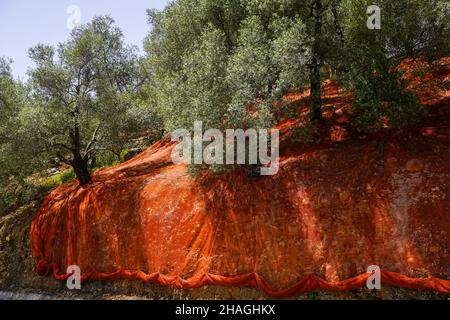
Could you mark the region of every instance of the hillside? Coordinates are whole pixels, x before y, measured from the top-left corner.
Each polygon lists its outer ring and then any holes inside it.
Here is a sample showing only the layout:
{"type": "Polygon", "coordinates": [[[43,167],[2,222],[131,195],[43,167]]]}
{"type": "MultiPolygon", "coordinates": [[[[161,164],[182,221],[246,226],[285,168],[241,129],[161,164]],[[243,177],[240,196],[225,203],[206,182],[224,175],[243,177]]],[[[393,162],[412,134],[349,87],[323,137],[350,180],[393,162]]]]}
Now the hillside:
{"type": "MultiPolygon", "coordinates": [[[[365,286],[367,265],[379,265],[383,271],[382,283],[389,285],[414,289],[425,289],[448,294],[450,290],[450,217],[448,210],[449,170],[449,91],[439,89],[432,81],[449,78],[448,60],[444,60],[439,70],[421,76],[420,86],[412,72],[409,79],[411,87],[427,106],[430,116],[417,127],[395,133],[383,132],[372,135],[360,135],[346,123],[351,113],[351,96],[342,91],[336,83],[329,81],[324,91],[326,123],[319,127],[320,142],[310,145],[285,141],[281,146],[280,171],[276,176],[255,178],[243,170],[217,175],[203,173],[194,179],[184,165],[173,165],[169,156],[174,145],[162,140],[128,162],[96,172],[93,176],[93,183],[82,188],[76,183],[60,187],[51,193],[42,205],[31,227],[31,249],[37,260],[37,272],[41,275],[52,273],[59,281],[67,278],[62,272],[68,265],[79,264],[86,280],[134,279],[179,288],[196,288],[207,285],[256,287],[269,296],[282,297],[322,289],[337,291],[358,289],[365,286]]],[[[298,104],[300,115],[307,101],[304,93],[285,97],[298,104]]],[[[288,135],[297,120],[289,119],[278,125],[284,135],[288,135]]]]}

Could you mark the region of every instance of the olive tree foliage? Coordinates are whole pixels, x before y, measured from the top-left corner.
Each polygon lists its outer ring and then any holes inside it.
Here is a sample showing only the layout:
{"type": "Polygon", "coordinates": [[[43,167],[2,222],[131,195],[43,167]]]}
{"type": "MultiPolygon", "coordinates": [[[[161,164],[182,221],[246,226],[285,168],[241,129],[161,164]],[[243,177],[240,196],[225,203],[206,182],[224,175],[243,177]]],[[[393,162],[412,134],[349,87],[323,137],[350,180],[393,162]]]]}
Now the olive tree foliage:
{"type": "MultiPolygon", "coordinates": [[[[143,99],[139,94],[140,86],[143,82],[141,68],[135,48],[124,44],[122,33],[109,16],[94,18],[92,22],[74,29],[68,41],[60,44],[57,49],[47,45],[40,44],[30,50],[29,54],[36,66],[30,70],[30,83],[33,102],[24,112],[22,128],[24,132],[33,133],[34,139],[34,146],[40,150],[42,154],[53,154],[60,161],[71,165],[81,185],[88,183],[91,179],[87,162],[94,160],[99,153],[108,151],[118,153],[127,137],[127,128],[134,124],[149,125],[143,123],[148,117],[142,117],[143,99]],[[136,115],[139,119],[132,119],[136,115]]],[[[147,113],[152,113],[148,107],[147,113]]]]}
{"type": "Polygon", "coordinates": [[[397,67],[405,58],[421,55],[431,62],[449,54],[449,3],[444,0],[401,0],[397,1],[381,0],[376,3],[381,9],[381,30],[370,30],[367,26],[367,8],[374,4],[367,0],[179,0],[173,2],[163,11],[149,11],[149,20],[152,28],[145,42],[148,69],[152,76],[155,103],[168,131],[180,127],[189,127],[194,120],[202,120],[210,126],[268,126],[273,120],[273,102],[289,90],[310,87],[310,117],[313,122],[322,120],[321,95],[324,79],[332,75],[356,91],[353,124],[362,131],[376,131],[385,123],[393,128],[414,123],[421,114],[416,98],[405,90],[401,75],[397,67]]]}
{"type": "Polygon", "coordinates": [[[366,9],[373,3],[368,0],[343,0],[339,9],[343,33],[343,50],[340,55],[345,62],[348,72],[339,74],[342,80],[355,90],[356,96],[354,107],[353,122],[360,131],[372,132],[379,130],[384,124],[391,128],[396,128],[410,125],[415,123],[423,113],[416,98],[413,93],[406,90],[406,84],[398,67],[400,63],[407,58],[420,57],[431,63],[450,54],[450,26],[448,22],[450,18],[450,4],[444,0],[421,1],[417,0],[401,0],[395,1],[383,0],[376,2],[381,11],[381,29],[370,30],[366,25],[367,20],[366,9]]]}
{"type": "Polygon", "coordinates": [[[306,86],[308,81],[308,64],[311,58],[311,42],[308,38],[306,26],[301,16],[291,11],[293,5],[302,1],[246,1],[224,0],[180,0],[172,3],[163,11],[149,11],[149,18],[152,28],[145,42],[148,66],[151,73],[156,103],[159,113],[164,120],[166,131],[181,128],[191,128],[194,121],[204,121],[204,127],[224,128],[241,127],[269,127],[273,122],[273,102],[289,89],[306,86]]]}
{"type": "MultiPolygon", "coordinates": [[[[0,148],[0,187],[8,184],[11,176],[23,176],[30,172],[30,166],[25,166],[22,171],[21,165],[26,162],[27,156],[24,160],[24,153],[17,152],[22,142],[20,137],[17,133],[20,124],[19,115],[26,102],[26,91],[23,85],[13,78],[10,67],[11,61],[5,58],[0,58],[0,148]]],[[[28,152],[28,159],[31,155],[31,152],[28,152]]]]}
{"type": "Polygon", "coordinates": [[[33,134],[32,132],[24,134],[21,125],[23,120],[22,116],[29,103],[26,86],[13,78],[10,66],[11,61],[4,58],[0,58],[0,167],[0,217],[9,212],[19,205],[31,201],[36,195],[35,189],[26,179],[37,167],[37,159],[34,154],[35,146],[30,143],[33,134]]]}
{"type": "MultiPolygon", "coordinates": [[[[10,66],[11,62],[9,59],[3,58],[0,57],[0,126],[0,142],[3,146],[8,140],[10,132],[9,133],[10,124],[11,120],[17,113],[19,109],[18,106],[19,101],[18,86],[11,74],[11,70],[10,66]]],[[[2,151],[2,156],[4,153],[2,151]]]]}

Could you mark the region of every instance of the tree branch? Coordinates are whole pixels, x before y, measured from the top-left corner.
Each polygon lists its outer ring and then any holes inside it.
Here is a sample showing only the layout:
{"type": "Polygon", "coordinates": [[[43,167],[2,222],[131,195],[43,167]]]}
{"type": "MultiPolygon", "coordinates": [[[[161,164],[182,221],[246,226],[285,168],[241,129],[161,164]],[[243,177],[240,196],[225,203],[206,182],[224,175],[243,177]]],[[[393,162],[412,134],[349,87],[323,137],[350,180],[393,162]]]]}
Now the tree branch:
{"type": "Polygon", "coordinates": [[[74,149],[62,143],[56,143],[52,145],[55,147],[61,147],[69,151],[73,152],[74,150],[74,149]]]}
{"type": "Polygon", "coordinates": [[[94,132],[90,141],[86,147],[85,149],[85,153],[83,159],[86,160],[88,159],[89,155],[92,151],[93,150],[92,148],[93,144],[97,141],[97,134],[99,129],[101,125],[101,123],[100,122],[94,131],[94,132]]]}

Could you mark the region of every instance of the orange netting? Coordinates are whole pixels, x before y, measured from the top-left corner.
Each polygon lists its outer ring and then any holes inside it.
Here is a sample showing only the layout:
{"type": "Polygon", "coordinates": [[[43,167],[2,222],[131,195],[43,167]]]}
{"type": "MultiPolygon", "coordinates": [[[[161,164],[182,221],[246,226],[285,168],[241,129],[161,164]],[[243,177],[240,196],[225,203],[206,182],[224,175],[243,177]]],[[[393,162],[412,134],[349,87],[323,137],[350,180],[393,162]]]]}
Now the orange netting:
{"type": "Polygon", "coordinates": [[[57,279],[66,279],[65,269],[70,265],[80,265],[84,280],[136,279],[184,288],[193,288],[210,284],[232,286],[256,286],[272,297],[279,297],[320,289],[337,290],[353,290],[366,285],[368,265],[379,265],[382,270],[382,283],[414,289],[429,289],[450,294],[450,223],[448,185],[450,155],[448,141],[433,138],[433,131],[400,134],[383,143],[375,138],[345,143],[336,148],[333,143],[306,148],[282,145],[280,168],[278,175],[265,177],[249,177],[244,170],[227,173],[217,177],[205,174],[193,180],[184,165],[172,165],[170,155],[173,145],[160,142],[126,163],[97,172],[93,177],[94,182],[82,189],[75,183],[57,189],[46,199],[32,225],[31,232],[32,250],[37,259],[37,272],[42,275],[52,272],[57,279]]]}

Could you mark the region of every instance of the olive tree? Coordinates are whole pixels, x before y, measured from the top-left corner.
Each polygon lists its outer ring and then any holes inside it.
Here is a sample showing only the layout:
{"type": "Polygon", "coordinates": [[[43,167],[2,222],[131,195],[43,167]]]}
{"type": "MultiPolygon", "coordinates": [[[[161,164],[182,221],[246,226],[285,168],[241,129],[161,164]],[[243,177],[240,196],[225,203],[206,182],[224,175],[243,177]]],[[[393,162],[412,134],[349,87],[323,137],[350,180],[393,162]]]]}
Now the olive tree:
{"type": "Polygon", "coordinates": [[[129,93],[135,91],[138,84],[139,64],[134,48],[124,44],[122,33],[115,25],[112,19],[108,16],[94,18],[92,22],[74,29],[68,41],[60,44],[57,49],[47,45],[40,44],[30,50],[29,54],[36,66],[30,70],[30,83],[35,104],[27,111],[27,120],[23,125],[34,133],[37,140],[35,144],[43,152],[54,152],[60,161],[72,166],[81,186],[91,181],[88,163],[98,152],[106,148],[112,137],[119,135],[119,128],[125,120],[126,112],[130,105],[129,93]]]}
{"type": "Polygon", "coordinates": [[[450,16],[450,4],[444,0],[421,1],[417,0],[400,0],[396,1],[382,0],[376,2],[380,9],[381,19],[381,28],[372,30],[367,27],[367,8],[373,3],[368,0],[343,0],[340,7],[340,19],[343,32],[343,45],[340,56],[348,72],[340,72],[339,77],[355,91],[356,97],[353,109],[353,122],[360,131],[376,131],[386,124],[391,128],[396,128],[414,124],[420,117],[423,112],[414,93],[408,90],[399,66],[407,58],[422,58],[431,63],[449,55],[450,49],[450,27],[448,23],[450,16]]]}

